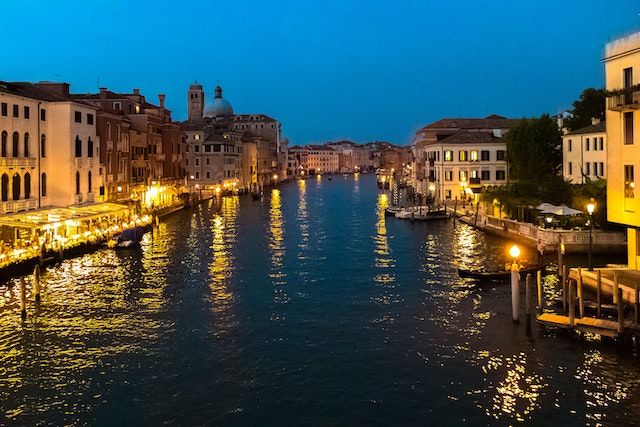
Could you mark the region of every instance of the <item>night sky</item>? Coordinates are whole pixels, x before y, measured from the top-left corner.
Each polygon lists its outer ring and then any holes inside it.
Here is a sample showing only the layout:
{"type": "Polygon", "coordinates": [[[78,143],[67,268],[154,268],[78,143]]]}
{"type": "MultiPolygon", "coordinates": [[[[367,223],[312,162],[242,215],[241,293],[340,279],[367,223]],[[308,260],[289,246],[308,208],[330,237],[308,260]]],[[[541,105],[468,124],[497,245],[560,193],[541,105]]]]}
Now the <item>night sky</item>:
{"type": "Polygon", "coordinates": [[[0,79],[11,81],[57,80],[71,82],[73,92],[94,92],[103,85],[114,91],[128,92],[139,87],[151,102],[157,103],[157,93],[164,93],[176,120],[186,119],[186,88],[196,79],[204,85],[208,99],[212,99],[214,86],[219,83],[237,113],[265,113],[280,120],[293,145],[347,137],[361,143],[377,139],[406,144],[417,127],[444,117],[479,117],[494,113],[515,117],[552,113],[568,108],[586,86],[603,87],[602,55],[606,41],[640,28],[640,5],[635,1],[513,1],[336,1],[332,0],[250,1],[149,1],[113,0],[109,1],[3,0],[1,33],[3,43],[0,79]]]}

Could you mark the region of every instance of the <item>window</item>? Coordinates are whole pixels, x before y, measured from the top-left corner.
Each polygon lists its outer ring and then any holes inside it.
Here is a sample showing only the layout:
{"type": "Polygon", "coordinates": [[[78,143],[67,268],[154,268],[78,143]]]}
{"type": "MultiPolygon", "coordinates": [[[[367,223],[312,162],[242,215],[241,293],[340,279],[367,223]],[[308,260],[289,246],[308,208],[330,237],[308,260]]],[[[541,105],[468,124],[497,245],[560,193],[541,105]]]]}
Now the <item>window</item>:
{"type": "Polygon", "coordinates": [[[118,111],[121,110],[121,102],[114,102],[113,105],[113,109],[118,111]]]}
{"type": "Polygon", "coordinates": [[[194,137],[195,140],[200,140],[200,134],[195,134],[194,137]]]}
{"type": "Polygon", "coordinates": [[[30,198],[31,186],[31,177],[30,173],[27,172],[24,177],[24,196],[25,200],[30,198]]]}
{"type": "Polygon", "coordinates": [[[18,132],[14,132],[13,135],[12,154],[13,157],[18,157],[19,155],[19,136],[18,132]]]}
{"type": "Polygon", "coordinates": [[[82,144],[80,139],[79,136],[76,136],[75,143],[75,157],[78,158],[82,156],[82,144]]]}
{"type": "Polygon", "coordinates": [[[211,152],[211,145],[204,145],[204,152],[211,152]]]}
{"type": "Polygon", "coordinates": [[[77,123],[81,123],[81,112],[77,111],[75,111],[74,114],[74,121],[77,123]]]}
{"type": "Polygon", "coordinates": [[[208,158],[206,158],[206,165],[209,166],[210,164],[210,159],[208,158]]]}
{"type": "Polygon", "coordinates": [[[23,144],[24,151],[23,153],[24,157],[29,157],[29,134],[25,132],[23,144]]]}
{"type": "Polygon", "coordinates": [[[482,150],[481,153],[481,161],[489,161],[490,159],[490,152],[487,150],[482,150]]]}
{"type": "Polygon", "coordinates": [[[24,106],[24,117],[25,119],[29,119],[30,117],[30,107],[28,106],[24,106]]]}
{"type": "Polygon", "coordinates": [[[80,188],[80,176],[79,172],[76,172],[75,178],[76,186],[76,195],[80,194],[81,193],[80,188]]]}
{"type": "Polygon", "coordinates": [[[44,134],[41,135],[40,148],[40,156],[43,158],[47,157],[46,156],[46,138],[44,134]]]}
{"type": "Polygon", "coordinates": [[[459,173],[459,180],[462,181],[466,181],[467,179],[467,171],[463,170],[460,170],[459,173]]]}
{"type": "Polygon", "coordinates": [[[589,138],[586,138],[585,143],[585,151],[590,151],[590,142],[589,138]]]}
{"type": "Polygon", "coordinates": [[[600,173],[599,176],[603,177],[605,176],[604,171],[604,164],[605,163],[601,162],[599,164],[600,169],[600,173]]]}
{"type": "Polygon", "coordinates": [[[8,201],[8,195],[9,179],[7,174],[6,173],[2,175],[1,180],[1,200],[4,202],[8,201]]]}
{"type": "Polygon", "coordinates": [[[90,137],[88,139],[88,144],[87,153],[88,157],[93,157],[94,151],[94,144],[90,137]]]}
{"type": "Polygon", "coordinates": [[[624,195],[625,198],[634,198],[634,189],[635,185],[634,178],[634,165],[624,165],[624,176],[625,180],[624,195]]]}
{"type": "Polygon", "coordinates": [[[195,173],[195,178],[198,179],[200,178],[199,172],[197,170],[195,173]]]}
{"type": "Polygon", "coordinates": [[[472,170],[470,173],[470,178],[475,179],[473,178],[478,178],[479,176],[479,174],[477,170],[472,170]]]}
{"type": "Polygon", "coordinates": [[[210,173],[208,170],[206,173],[206,178],[209,179],[210,179],[210,173]]]}
{"type": "Polygon", "coordinates": [[[18,118],[19,116],[19,106],[15,104],[13,104],[13,116],[14,118],[18,118]]]}
{"type": "Polygon", "coordinates": [[[568,141],[568,151],[571,152],[572,150],[572,141],[570,138],[568,141]]]}
{"type": "Polygon", "coordinates": [[[453,159],[453,153],[451,150],[447,150],[445,151],[444,152],[444,161],[452,161],[453,159]]]}
{"type": "Polygon", "coordinates": [[[497,150],[496,155],[496,159],[499,161],[504,161],[506,157],[506,151],[504,150],[497,150]]]}
{"type": "Polygon", "coordinates": [[[490,171],[488,170],[484,170],[482,171],[481,172],[481,180],[485,181],[490,180],[490,171]]]}
{"type": "Polygon", "coordinates": [[[497,170],[496,173],[496,180],[500,181],[504,181],[506,178],[506,174],[504,170],[497,170]]]}
{"type": "Polygon", "coordinates": [[[590,168],[590,164],[591,163],[587,162],[585,164],[585,175],[589,176],[591,171],[590,168]]]}
{"type": "Polygon", "coordinates": [[[633,112],[624,112],[624,144],[628,145],[633,144],[634,138],[633,132],[634,130],[634,120],[633,112]]]}
{"type": "Polygon", "coordinates": [[[478,153],[478,151],[477,150],[474,150],[470,151],[470,161],[474,162],[479,160],[478,153]]]}
{"type": "Polygon", "coordinates": [[[195,145],[194,149],[196,153],[200,152],[200,147],[199,145],[195,145]]]}
{"type": "Polygon", "coordinates": [[[20,177],[18,173],[13,174],[12,185],[12,200],[19,200],[20,198],[20,191],[21,181],[20,177]]]}
{"type": "Polygon", "coordinates": [[[42,121],[46,121],[46,111],[45,109],[41,109],[40,112],[40,120],[42,121]]]}
{"type": "Polygon", "coordinates": [[[88,171],[88,176],[87,174],[88,182],[88,193],[92,193],[92,172],[90,171],[88,171]]]}
{"type": "Polygon", "coordinates": [[[47,186],[46,173],[42,173],[41,176],[41,196],[44,197],[47,195],[47,186]]]}
{"type": "Polygon", "coordinates": [[[572,166],[572,162],[568,162],[568,175],[572,175],[573,173],[572,166]]]}
{"type": "Polygon", "coordinates": [[[459,161],[467,161],[467,151],[463,150],[460,150],[459,153],[459,161]]]}
{"type": "Polygon", "coordinates": [[[200,163],[198,158],[196,158],[195,161],[195,166],[200,166],[200,163]]]}
{"type": "Polygon", "coordinates": [[[216,152],[220,152],[221,150],[221,145],[217,144],[213,146],[213,151],[216,152]]]}
{"type": "Polygon", "coordinates": [[[94,124],[94,118],[93,114],[87,114],[87,124],[92,125],[94,124]]]}
{"type": "Polygon", "coordinates": [[[7,103],[1,103],[1,112],[2,116],[7,116],[8,114],[8,107],[7,103]]]}
{"type": "Polygon", "coordinates": [[[189,164],[189,159],[187,159],[189,158],[185,159],[185,166],[188,166],[189,164]]]}
{"type": "Polygon", "coordinates": [[[5,131],[3,131],[1,137],[1,146],[0,150],[1,152],[1,157],[7,157],[7,145],[8,133],[5,131]]]}
{"type": "Polygon", "coordinates": [[[604,150],[604,144],[603,137],[600,137],[599,140],[599,150],[602,151],[604,150]]]}
{"type": "Polygon", "coordinates": [[[451,199],[452,197],[452,191],[450,190],[445,190],[445,198],[447,199],[451,199]]]}
{"type": "Polygon", "coordinates": [[[445,174],[444,179],[445,177],[445,181],[452,181],[453,179],[453,171],[449,170],[446,170],[444,174],[445,174]]]}

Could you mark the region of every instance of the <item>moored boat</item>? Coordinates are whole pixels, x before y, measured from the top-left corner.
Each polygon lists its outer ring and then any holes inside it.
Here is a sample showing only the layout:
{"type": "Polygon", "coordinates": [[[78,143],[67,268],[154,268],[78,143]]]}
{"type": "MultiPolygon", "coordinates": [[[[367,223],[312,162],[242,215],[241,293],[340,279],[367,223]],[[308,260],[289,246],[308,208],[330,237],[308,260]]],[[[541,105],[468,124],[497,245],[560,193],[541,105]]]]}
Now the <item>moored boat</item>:
{"type": "MultiPolygon", "coordinates": [[[[470,270],[458,268],[459,277],[470,278],[487,281],[509,281],[511,276],[511,272],[506,270],[496,271],[470,270]]],[[[545,265],[531,265],[533,266],[524,267],[519,270],[520,274],[534,273],[540,270],[544,273],[545,265]]]]}

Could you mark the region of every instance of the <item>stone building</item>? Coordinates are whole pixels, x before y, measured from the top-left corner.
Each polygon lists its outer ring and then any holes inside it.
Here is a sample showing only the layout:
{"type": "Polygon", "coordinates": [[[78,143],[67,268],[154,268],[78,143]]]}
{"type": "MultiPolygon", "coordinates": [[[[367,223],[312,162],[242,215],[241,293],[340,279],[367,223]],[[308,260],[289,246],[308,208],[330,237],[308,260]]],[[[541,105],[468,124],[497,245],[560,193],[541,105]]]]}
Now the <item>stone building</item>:
{"type": "Polygon", "coordinates": [[[593,124],[563,135],[563,176],[565,180],[575,184],[582,184],[590,180],[606,179],[606,167],[607,163],[606,144],[606,121],[593,124]]]}

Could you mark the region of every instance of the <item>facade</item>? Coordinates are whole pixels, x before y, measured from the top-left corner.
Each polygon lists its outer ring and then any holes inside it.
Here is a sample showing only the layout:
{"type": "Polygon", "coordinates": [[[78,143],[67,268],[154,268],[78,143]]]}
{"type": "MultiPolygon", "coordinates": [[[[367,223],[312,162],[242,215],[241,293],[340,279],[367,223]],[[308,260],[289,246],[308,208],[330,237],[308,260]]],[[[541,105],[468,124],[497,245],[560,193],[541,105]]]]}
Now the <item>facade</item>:
{"type": "Polygon", "coordinates": [[[1,150],[0,175],[2,212],[6,213],[51,206],[67,206],[100,200],[103,183],[99,160],[99,139],[96,133],[96,118],[97,108],[87,103],[75,100],[69,95],[69,83],[18,83],[0,82],[0,120],[1,150]]]}
{"type": "Polygon", "coordinates": [[[607,152],[606,143],[606,122],[600,122],[585,127],[564,135],[563,138],[563,175],[564,179],[574,184],[582,184],[591,180],[606,179],[607,152]]]}
{"type": "Polygon", "coordinates": [[[300,175],[303,170],[305,175],[336,173],[340,172],[340,156],[339,152],[325,145],[309,145],[305,146],[295,146],[289,148],[289,154],[296,160],[291,160],[291,164],[296,164],[300,171],[300,175]]]}
{"type": "Polygon", "coordinates": [[[468,197],[469,192],[479,192],[484,187],[505,184],[507,180],[506,145],[501,138],[508,130],[512,121],[501,116],[492,115],[485,118],[475,119],[443,119],[422,128],[416,134],[412,147],[414,157],[411,166],[411,181],[419,196],[432,198],[437,202],[468,197]]]}
{"type": "Polygon", "coordinates": [[[640,195],[635,188],[635,176],[640,168],[639,132],[640,110],[640,32],[609,42],[605,48],[605,87],[610,95],[607,100],[606,121],[606,151],[608,167],[607,174],[607,210],[608,220],[627,226],[628,256],[628,264],[631,269],[640,269],[640,195]]]}

